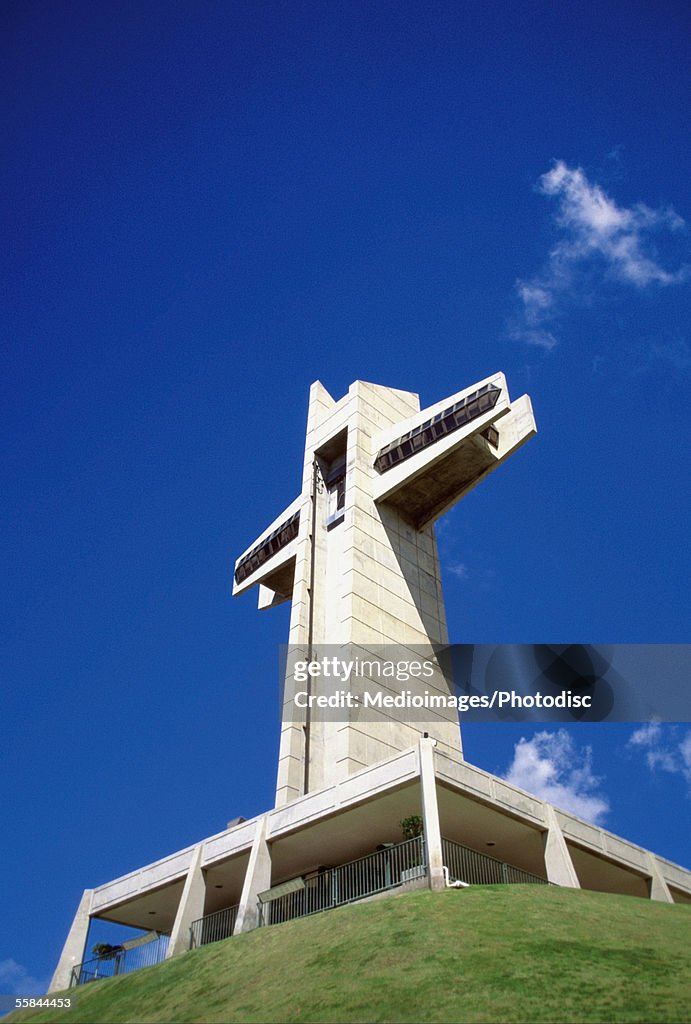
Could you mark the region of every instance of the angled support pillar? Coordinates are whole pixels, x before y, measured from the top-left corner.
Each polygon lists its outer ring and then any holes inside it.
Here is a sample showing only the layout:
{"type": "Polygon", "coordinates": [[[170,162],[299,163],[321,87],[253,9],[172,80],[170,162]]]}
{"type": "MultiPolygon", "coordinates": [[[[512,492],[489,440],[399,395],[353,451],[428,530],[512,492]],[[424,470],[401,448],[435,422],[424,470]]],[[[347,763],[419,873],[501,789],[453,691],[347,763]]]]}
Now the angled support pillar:
{"type": "Polygon", "coordinates": [[[544,804],[545,815],[547,826],[547,830],[544,836],[544,858],[547,877],[550,883],[565,887],[581,888],[580,883],[563,834],[553,807],[549,804],[544,804]]]}
{"type": "Polygon", "coordinates": [[[649,854],[648,857],[650,865],[651,876],[648,883],[650,899],[664,902],[673,903],[674,901],[667,884],[660,871],[655,854],[649,854]]]}
{"type": "Polygon", "coordinates": [[[49,993],[65,990],[70,987],[73,968],[83,962],[88,938],[93,891],[87,888],[83,893],[59,960],[48,990],[49,993]]]}
{"type": "Polygon", "coordinates": [[[271,887],[271,851],[267,841],[268,823],[268,815],[264,815],[258,822],[243,885],[240,904],[233,934],[235,935],[255,929],[259,926],[258,894],[265,891],[271,887]]]}
{"type": "Polygon", "coordinates": [[[424,827],[424,835],[429,877],[429,888],[435,891],[445,888],[445,882],[443,868],[443,860],[433,753],[435,741],[427,737],[419,739],[420,776],[422,800],[422,812],[424,827]]]}
{"type": "Polygon", "coordinates": [[[206,884],[204,875],[201,865],[202,858],[203,844],[199,844],[195,850],[188,871],[169,942],[166,958],[172,957],[189,949],[189,930],[193,921],[203,917],[206,891],[206,884]]]}

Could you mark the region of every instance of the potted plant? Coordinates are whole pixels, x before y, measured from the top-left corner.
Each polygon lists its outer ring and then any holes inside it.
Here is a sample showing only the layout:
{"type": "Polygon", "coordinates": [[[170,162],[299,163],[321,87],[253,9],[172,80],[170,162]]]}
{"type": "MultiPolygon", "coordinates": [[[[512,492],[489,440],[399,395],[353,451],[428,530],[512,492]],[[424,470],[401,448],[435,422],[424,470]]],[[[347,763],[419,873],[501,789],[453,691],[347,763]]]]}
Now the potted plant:
{"type": "Polygon", "coordinates": [[[424,823],[421,815],[415,814],[402,819],[399,823],[402,831],[404,841],[420,839],[416,844],[412,842],[402,851],[401,872],[401,881],[408,881],[420,877],[425,873],[424,828],[424,823]]]}
{"type": "Polygon", "coordinates": [[[115,961],[113,973],[115,976],[120,972],[121,963],[125,950],[122,945],[113,945],[106,943],[96,943],[92,949],[92,955],[99,961],[103,962],[113,960],[115,961]]]}

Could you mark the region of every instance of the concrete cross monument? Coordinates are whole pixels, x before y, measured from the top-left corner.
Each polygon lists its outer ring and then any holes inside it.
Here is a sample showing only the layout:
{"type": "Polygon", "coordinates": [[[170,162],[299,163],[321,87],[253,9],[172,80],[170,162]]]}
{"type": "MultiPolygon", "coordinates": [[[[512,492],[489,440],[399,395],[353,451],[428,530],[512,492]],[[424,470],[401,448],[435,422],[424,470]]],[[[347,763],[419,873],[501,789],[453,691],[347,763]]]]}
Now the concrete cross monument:
{"type": "MultiPolygon", "coordinates": [[[[390,645],[411,650],[448,643],[434,522],[537,432],[528,395],[511,402],[503,373],[497,373],[423,410],[415,394],[356,380],[343,398],[336,402],[318,381],[311,386],[301,493],[259,536],[235,563],[234,595],[259,585],[259,609],[292,600],[289,643],[309,660],[322,648],[368,651],[390,645]]],[[[413,721],[404,710],[364,718],[359,708],[344,708],[338,721],[317,720],[308,707],[297,712],[293,678],[287,673],[275,806],[339,782],[355,772],[406,749],[427,732],[457,756],[462,751],[457,716],[430,716],[429,721],[413,721]]]]}
{"type": "MultiPolygon", "coordinates": [[[[333,718],[297,703],[298,687],[323,700],[334,681],[317,675],[304,686],[288,656],[275,806],[142,867],[83,892],[50,987],[52,993],[93,978],[103,964],[86,960],[90,922],[101,919],[141,930],[149,964],[197,945],[392,889],[415,887],[444,888],[452,876],[460,883],[482,884],[500,869],[503,881],[538,881],[673,902],[691,902],[691,872],[544,801],[463,760],[457,713],[441,715],[430,701],[416,714],[399,702],[366,716],[362,706],[344,705],[333,718]],[[417,837],[400,842],[402,822],[412,817],[421,819],[424,848],[417,837]]],[[[510,401],[504,375],[497,373],[421,411],[417,395],[358,381],[336,402],[318,382],[311,389],[301,492],[235,563],[235,594],[258,585],[261,609],[291,600],[290,649],[316,666],[324,650],[346,657],[361,651],[363,665],[374,666],[382,650],[398,659],[447,645],[447,633],[433,523],[536,432],[529,397],[510,401]]],[[[398,701],[409,684],[397,678],[378,678],[370,667],[363,675],[365,685],[398,701]]],[[[423,684],[431,690],[449,687],[441,670],[423,684]]]]}

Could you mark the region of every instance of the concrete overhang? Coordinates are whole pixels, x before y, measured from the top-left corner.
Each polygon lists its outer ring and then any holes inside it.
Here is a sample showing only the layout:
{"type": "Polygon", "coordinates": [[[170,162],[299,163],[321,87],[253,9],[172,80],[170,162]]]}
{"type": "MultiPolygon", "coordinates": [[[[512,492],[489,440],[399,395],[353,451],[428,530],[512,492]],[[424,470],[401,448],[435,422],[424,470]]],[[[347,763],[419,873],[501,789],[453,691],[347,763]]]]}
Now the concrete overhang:
{"type": "Polygon", "coordinates": [[[294,831],[275,837],[271,841],[273,885],[309,873],[321,867],[334,867],[373,853],[380,844],[401,842],[402,835],[400,823],[402,819],[421,813],[420,787],[416,779],[378,794],[367,801],[343,807],[294,831]]]}
{"type": "MultiPolygon", "coordinates": [[[[163,933],[169,932],[172,927],[187,873],[194,857],[196,846],[192,846],[129,873],[94,889],[91,916],[136,928],[153,929],[163,933]]],[[[228,905],[228,899],[234,895],[239,899],[250,851],[259,819],[255,818],[205,839],[202,844],[202,865],[207,881],[207,897],[205,914],[228,905]]]]}
{"type": "MultiPolygon", "coordinates": [[[[435,775],[439,783],[439,809],[442,834],[465,845],[544,877],[544,865],[539,856],[548,826],[545,803],[538,798],[468,763],[453,759],[434,750],[435,775]]],[[[691,898],[691,872],[627,840],[556,807],[554,811],[583,889],[647,897],[652,861],[673,892],[675,902],[688,902],[691,898]]]]}
{"type": "Polygon", "coordinates": [[[498,373],[418,413],[375,437],[373,447],[375,454],[478,390],[489,384],[500,391],[495,406],[473,419],[463,427],[445,435],[379,475],[373,495],[376,503],[393,505],[416,529],[422,529],[437,520],[460,499],[496,469],[537,432],[530,399],[527,394],[511,403],[504,373],[498,373]],[[487,436],[488,428],[495,428],[491,442],[487,436]]]}
{"type": "Polygon", "coordinates": [[[155,930],[163,934],[171,933],[184,885],[184,877],[177,881],[145,892],[112,906],[108,910],[92,912],[92,916],[98,919],[142,930],[155,930]]]}
{"type": "Polygon", "coordinates": [[[236,578],[238,567],[253,551],[260,549],[263,543],[277,530],[300,510],[303,496],[299,495],[242,553],[235,562],[232,593],[234,597],[257,585],[261,585],[258,608],[262,609],[281,603],[292,598],[297,540],[297,536],[273,554],[268,556],[256,569],[239,582],[236,578]]]}
{"type": "MultiPolygon", "coordinates": [[[[321,867],[339,865],[373,852],[379,844],[401,841],[400,820],[420,811],[420,760],[417,746],[350,776],[330,788],[308,794],[267,813],[266,838],[271,849],[273,884],[302,875],[321,867]]],[[[435,749],[434,763],[441,832],[448,839],[544,878],[543,844],[549,828],[548,806],[540,799],[473,765],[435,749]]],[[[691,872],[615,835],[557,808],[554,812],[583,888],[645,896],[654,864],[679,902],[691,900],[691,872]]],[[[93,891],[92,916],[142,929],[170,932],[183,888],[197,846],[193,846],[99,887],[93,891]]],[[[201,865],[206,879],[205,914],[238,903],[250,853],[262,815],[203,840],[201,865]]]]}
{"type": "MultiPolygon", "coordinates": [[[[146,930],[152,929],[164,934],[169,933],[173,926],[185,880],[184,876],[175,881],[149,888],[118,903],[109,904],[107,908],[96,911],[93,916],[99,919],[135,928],[146,930]]],[[[216,862],[204,869],[206,888],[204,911],[206,915],[239,903],[249,858],[249,849],[242,853],[223,861],[216,862]]]]}
{"type": "Polygon", "coordinates": [[[445,838],[546,879],[544,859],[544,828],[515,815],[503,812],[452,786],[440,785],[438,789],[438,802],[441,833],[445,838]]]}
{"type": "Polygon", "coordinates": [[[377,764],[363,769],[331,787],[310,793],[271,811],[269,815],[267,838],[272,843],[318,822],[326,817],[374,800],[383,794],[402,787],[419,779],[419,760],[417,747],[413,747],[377,764]]]}

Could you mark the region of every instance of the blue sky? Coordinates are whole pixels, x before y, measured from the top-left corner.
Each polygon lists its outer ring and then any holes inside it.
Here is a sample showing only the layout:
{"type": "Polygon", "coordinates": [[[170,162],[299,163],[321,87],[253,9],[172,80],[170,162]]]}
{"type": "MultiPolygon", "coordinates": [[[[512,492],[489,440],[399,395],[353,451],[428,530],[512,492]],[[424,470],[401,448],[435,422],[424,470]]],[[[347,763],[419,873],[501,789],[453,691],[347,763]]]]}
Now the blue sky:
{"type": "MultiPolygon", "coordinates": [[[[502,368],[514,394],[531,393],[540,435],[444,519],[439,534],[451,640],[458,642],[689,642],[688,469],[691,278],[688,115],[689,9],[682,2],[522,3],[62,3],[26,1],[4,5],[2,78],[5,218],[2,405],[3,479],[2,802],[0,990],[28,991],[49,979],[81,891],[222,829],[230,817],[259,813],[272,803],[278,734],[277,649],[287,634],[287,610],[258,614],[253,596],[230,600],[231,569],[236,556],[295,495],[299,482],[309,383],[318,377],[337,398],[356,377],[419,392],[427,405],[502,368]]],[[[470,761],[579,805],[615,831],[687,865],[690,747],[683,724],[642,731],[630,725],[468,726],[464,744],[470,761]]]]}

